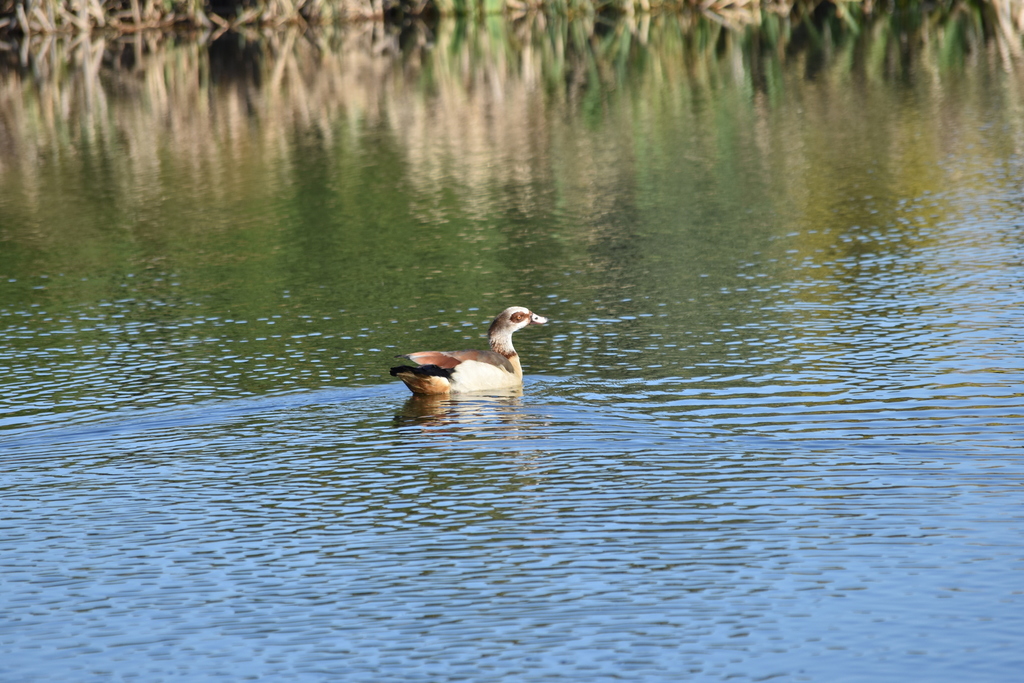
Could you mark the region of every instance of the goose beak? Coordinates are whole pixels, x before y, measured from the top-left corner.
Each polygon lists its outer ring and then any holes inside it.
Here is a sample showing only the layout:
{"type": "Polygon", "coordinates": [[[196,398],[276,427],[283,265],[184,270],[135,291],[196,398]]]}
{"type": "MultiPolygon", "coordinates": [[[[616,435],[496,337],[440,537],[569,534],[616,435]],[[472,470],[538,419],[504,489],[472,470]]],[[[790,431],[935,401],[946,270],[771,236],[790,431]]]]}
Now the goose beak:
{"type": "Polygon", "coordinates": [[[530,324],[544,324],[548,322],[548,318],[532,313],[531,314],[530,324]]]}

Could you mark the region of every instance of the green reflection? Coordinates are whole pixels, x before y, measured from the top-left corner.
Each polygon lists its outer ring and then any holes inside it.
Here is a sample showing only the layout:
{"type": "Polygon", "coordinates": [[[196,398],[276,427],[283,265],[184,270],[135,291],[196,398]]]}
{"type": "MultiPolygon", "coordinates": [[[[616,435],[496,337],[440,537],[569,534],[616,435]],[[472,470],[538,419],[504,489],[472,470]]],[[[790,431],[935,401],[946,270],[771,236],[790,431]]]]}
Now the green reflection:
{"type": "MultiPolygon", "coordinates": [[[[478,344],[484,321],[509,302],[543,306],[568,320],[671,310],[671,328],[638,317],[635,333],[710,339],[711,349],[675,352],[680,368],[727,356],[725,329],[770,337],[808,315],[780,301],[830,309],[873,294],[868,255],[899,257],[926,247],[954,219],[946,190],[990,187],[990,170],[1024,140],[1018,68],[1003,37],[985,38],[988,23],[977,11],[869,19],[845,7],[827,17],[758,15],[729,23],[694,15],[568,21],[547,17],[415,25],[399,36],[372,25],[308,38],[284,33],[211,51],[187,42],[52,42],[27,49],[32,69],[8,69],[0,96],[4,131],[0,169],[0,307],[9,317],[37,309],[70,326],[99,307],[126,299],[115,321],[144,323],[132,336],[148,344],[175,343],[174,357],[219,364],[224,356],[265,356],[293,381],[310,384],[380,379],[365,370],[398,348],[478,344]],[[289,361],[296,334],[327,335],[313,350],[289,361]],[[174,326],[213,317],[210,334],[174,326]],[[951,141],[971,155],[949,164],[951,141]]],[[[535,345],[533,368],[555,373],[587,349],[535,345]]],[[[280,385],[271,372],[250,372],[231,379],[250,392],[280,385]]],[[[34,350],[55,342],[32,335],[8,344],[34,350]]],[[[82,328],[74,338],[106,344],[109,332],[82,328]]],[[[928,273],[928,263],[910,263],[906,274],[928,273]]]]}

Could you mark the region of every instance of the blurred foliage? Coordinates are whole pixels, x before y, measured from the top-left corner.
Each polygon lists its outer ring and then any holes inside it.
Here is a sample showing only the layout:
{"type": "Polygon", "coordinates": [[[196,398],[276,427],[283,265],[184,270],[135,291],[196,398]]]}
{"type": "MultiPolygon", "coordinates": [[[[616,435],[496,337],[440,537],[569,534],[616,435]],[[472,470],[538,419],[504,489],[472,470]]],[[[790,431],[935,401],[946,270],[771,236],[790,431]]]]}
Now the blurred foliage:
{"type": "Polygon", "coordinates": [[[344,21],[382,19],[399,24],[411,17],[506,15],[512,17],[539,14],[569,18],[597,17],[609,20],[622,15],[697,12],[726,25],[763,23],[768,15],[816,26],[831,16],[855,31],[872,16],[889,14],[911,23],[930,16],[941,19],[958,12],[975,12],[989,27],[990,32],[1019,33],[1024,29],[1024,0],[942,0],[933,3],[922,0],[895,0],[878,4],[870,0],[401,0],[0,0],[0,30],[19,35],[92,32],[98,30],[130,33],[148,29],[192,28],[217,34],[246,27],[265,27],[326,25],[344,21]]]}

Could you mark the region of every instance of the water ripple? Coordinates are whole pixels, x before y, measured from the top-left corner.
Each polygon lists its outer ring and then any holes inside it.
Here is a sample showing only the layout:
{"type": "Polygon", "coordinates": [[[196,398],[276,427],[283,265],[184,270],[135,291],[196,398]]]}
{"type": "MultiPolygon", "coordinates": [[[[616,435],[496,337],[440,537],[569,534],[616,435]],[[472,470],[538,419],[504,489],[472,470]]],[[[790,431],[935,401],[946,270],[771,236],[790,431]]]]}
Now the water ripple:
{"type": "MultiPolygon", "coordinates": [[[[932,192],[910,179],[886,198],[855,191],[860,175],[797,202],[805,216],[762,196],[748,216],[745,192],[778,179],[704,184],[705,168],[684,144],[664,167],[666,181],[617,177],[617,160],[580,171],[576,152],[643,135],[639,126],[576,139],[539,166],[567,166],[551,184],[503,163],[463,217],[448,192],[448,159],[429,154],[428,191],[410,200],[425,223],[392,228],[396,176],[369,153],[343,176],[308,187],[296,176],[297,201],[238,212],[272,227],[206,236],[194,232],[168,252],[209,279],[153,263],[111,285],[37,271],[34,259],[9,258],[19,276],[0,279],[0,487],[0,679],[14,681],[207,680],[374,681],[850,680],[1009,681],[1020,677],[1019,635],[1024,629],[1021,547],[1024,536],[1024,375],[1019,160],[993,164],[959,149],[932,192]],[[551,318],[551,325],[520,334],[527,383],[521,392],[447,398],[413,398],[386,374],[394,354],[444,344],[477,344],[496,303],[512,297],[551,318]],[[408,248],[406,239],[445,262],[432,272],[410,261],[405,272],[386,260],[408,248]],[[355,206],[363,178],[383,177],[381,206],[355,206]],[[323,189],[338,205],[293,221],[323,189]],[[272,262],[296,280],[285,285],[262,258],[279,247],[291,255],[272,262]],[[452,262],[443,226],[456,224],[448,237],[474,244],[452,262]],[[700,191],[678,199],[684,176],[700,191]],[[365,234],[347,224],[366,212],[365,234]],[[196,240],[212,253],[193,260],[196,240]]],[[[130,225],[114,252],[175,233],[172,223],[152,232],[130,225]]],[[[295,155],[331,167],[336,159],[302,147],[295,155]]],[[[817,178],[782,178],[809,193],[817,178]]],[[[375,133],[355,146],[382,151],[375,133]]]]}

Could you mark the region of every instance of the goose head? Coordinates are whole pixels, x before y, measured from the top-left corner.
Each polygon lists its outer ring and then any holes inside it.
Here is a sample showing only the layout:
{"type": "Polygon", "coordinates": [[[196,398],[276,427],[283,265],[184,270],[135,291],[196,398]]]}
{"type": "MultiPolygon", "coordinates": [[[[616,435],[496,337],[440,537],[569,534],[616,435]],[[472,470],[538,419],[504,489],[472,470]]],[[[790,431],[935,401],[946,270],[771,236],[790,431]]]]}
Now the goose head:
{"type": "Polygon", "coordinates": [[[492,322],[488,332],[491,350],[510,358],[517,355],[511,341],[512,334],[516,331],[532,325],[538,325],[547,323],[548,319],[532,312],[525,307],[513,306],[502,311],[492,322]]]}

